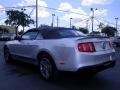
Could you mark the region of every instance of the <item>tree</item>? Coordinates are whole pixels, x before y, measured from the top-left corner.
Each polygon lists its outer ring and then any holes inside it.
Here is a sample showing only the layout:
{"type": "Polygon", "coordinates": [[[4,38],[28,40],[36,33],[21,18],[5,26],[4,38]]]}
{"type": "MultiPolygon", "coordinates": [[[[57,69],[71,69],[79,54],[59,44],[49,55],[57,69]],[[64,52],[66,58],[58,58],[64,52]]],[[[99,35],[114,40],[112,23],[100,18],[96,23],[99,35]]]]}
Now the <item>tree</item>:
{"type": "Polygon", "coordinates": [[[101,31],[103,33],[108,36],[115,36],[116,31],[117,32],[116,28],[109,26],[104,27],[101,31]]]}
{"type": "Polygon", "coordinates": [[[105,27],[104,23],[100,22],[98,26],[98,29],[103,29],[105,27]]]}
{"type": "Polygon", "coordinates": [[[34,24],[34,20],[29,17],[31,16],[29,16],[22,11],[14,10],[8,10],[10,11],[6,11],[7,16],[7,20],[5,21],[6,25],[8,25],[12,26],[16,28],[16,36],[18,32],[18,27],[21,26],[23,27],[23,31],[24,31],[24,27],[28,26],[28,28],[30,24],[34,24]]]}
{"type": "Polygon", "coordinates": [[[81,28],[80,26],[79,31],[80,31],[85,34],[88,34],[89,33],[88,29],[84,28],[81,28]]]}
{"type": "Polygon", "coordinates": [[[43,24],[42,24],[38,27],[41,28],[47,28],[51,27],[51,26],[43,24]]]}
{"type": "Polygon", "coordinates": [[[77,28],[73,25],[72,24],[72,29],[76,29],[77,28]]]}

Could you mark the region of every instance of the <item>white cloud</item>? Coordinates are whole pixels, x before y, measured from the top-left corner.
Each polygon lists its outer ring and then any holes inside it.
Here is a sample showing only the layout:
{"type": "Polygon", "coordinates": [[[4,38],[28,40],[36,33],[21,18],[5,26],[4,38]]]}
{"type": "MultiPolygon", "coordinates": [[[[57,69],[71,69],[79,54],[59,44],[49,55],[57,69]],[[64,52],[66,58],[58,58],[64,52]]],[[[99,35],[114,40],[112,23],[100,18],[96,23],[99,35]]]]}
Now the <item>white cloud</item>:
{"type": "Polygon", "coordinates": [[[69,23],[70,22],[70,18],[72,18],[72,20],[71,20],[73,25],[81,27],[79,26],[84,27],[85,27],[85,23],[81,21],[84,19],[86,19],[90,17],[86,15],[88,14],[84,12],[81,8],[76,8],[78,9],[73,9],[69,10],[72,12],[76,12],[74,13],[67,13],[62,16],[61,19],[64,20],[69,23]],[[75,14],[77,13],[81,13],[79,14],[75,14]]]}
{"type": "Polygon", "coordinates": [[[120,20],[118,23],[119,27],[120,25],[120,20]]]}
{"type": "Polygon", "coordinates": [[[73,13],[66,13],[62,18],[67,21],[69,20],[67,19],[73,18],[74,20],[77,19],[84,19],[88,17],[87,15],[88,14],[84,12],[81,8],[76,8],[78,9],[71,9],[70,12],[75,12],[73,13]]]}
{"type": "MultiPolygon", "coordinates": [[[[39,11],[38,16],[38,17],[43,18],[45,18],[49,16],[50,14],[47,10],[46,8],[43,8],[48,6],[46,2],[43,0],[38,0],[38,6],[44,6],[42,7],[38,7],[38,13],[39,11]]],[[[23,0],[17,5],[20,6],[28,6],[35,5],[36,4],[36,0],[23,0]]],[[[34,19],[36,15],[36,13],[35,9],[31,15],[34,19]]],[[[31,9],[29,8],[25,11],[28,13],[30,13],[32,11],[32,7],[31,9]]]]}
{"type": "Polygon", "coordinates": [[[1,10],[0,17],[1,15],[0,20],[0,25],[4,25],[5,23],[4,22],[6,19],[5,9],[4,6],[0,5],[1,10]]]}
{"type": "Polygon", "coordinates": [[[118,29],[120,33],[120,21],[118,21],[118,29]]]}
{"type": "MultiPolygon", "coordinates": [[[[106,16],[107,16],[108,10],[106,9],[101,9],[99,10],[94,10],[94,16],[103,16],[101,17],[106,16]]],[[[92,12],[88,15],[92,16],[92,12]]]]}
{"type": "Polygon", "coordinates": [[[0,7],[0,8],[4,10],[4,8],[1,4],[0,7]]]}
{"type": "MultiPolygon", "coordinates": [[[[72,25],[76,26],[77,27],[86,27],[87,25],[87,21],[89,18],[88,27],[90,31],[91,29],[91,18],[90,18],[92,14],[93,13],[88,13],[81,8],[82,7],[74,8],[73,7],[71,4],[64,2],[66,3],[61,3],[59,7],[59,10],[69,11],[69,13],[63,13],[63,16],[61,16],[61,19],[64,20],[65,23],[65,21],[69,24],[67,24],[69,27],[70,18],[72,18],[72,25]],[[70,13],[70,12],[74,12],[75,13],[70,13]]],[[[94,13],[95,17],[102,17],[100,16],[104,17],[107,16],[107,11],[109,10],[105,9],[101,9],[103,10],[96,10],[94,13]]],[[[96,31],[100,30],[98,28],[98,24],[99,26],[100,22],[105,22],[103,20],[99,20],[98,22],[98,20],[94,20],[94,30],[98,30],[96,31]]]]}
{"type": "Polygon", "coordinates": [[[4,18],[0,20],[0,25],[5,25],[5,23],[4,23],[6,19],[6,17],[4,20],[4,18]]]}
{"type": "Polygon", "coordinates": [[[108,11],[107,9],[101,9],[103,10],[99,10],[95,11],[95,16],[106,16],[108,11]]]}
{"type": "MultiPolygon", "coordinates": [[[[60,10],[67,11],[69,12],[67,13],[66,13],[60,18],[67,21],[68,23],[70,20],[70,18],[73,18],[74,21],[78,21],[82,19],[84,19],[88,17],[86,12],[83,10],[81,9],[83,8],[78,7],[80,8],[73,8],[71,4],[64,2],[66,3],[61,3],[58,9],[60,10]]],[[[62,13],[62,12],[61,11],[61,13],[62,13]]]]}
{"type": "Polygon", "coordinates": [[[82,0],[81,5],[86,6],[90,6],[94,4],[109,4],[113,1],[111,0],[82,0]]]}
{"type": "MultiPolygon", "coordinates": [[[[60,7],[62,8],[59,7],[60,10],[69,11],[69,12],[64,14],[61,18],[62,21],[65,20],[63,21],[68,23],[69,24],[65,24],[69,27],[70,18],[72,18],[71,22],[73,23],[71,24],[77,27],[86,27],[86,21],[89,17],[87,13],[80,7],[76,8],[73,8],[72,5],[69,4],[69,9],[68,7],[66,8],[60,7]],[[72,12],[72,13],[71,14],[71,12],[72,12]]],[[[61,3],[64,5],[65,5],[66,4],[61,3]]],[[[68,4],[67,3],[67,5],[68,5],[68,4]]],[[[61,5],[60,4],[60,6],[61,6],[61,5]]],[[[66,6],[64,6],[64,7],[65,7],[66,6]]]]}
{"type": "Polygon", "coordinates": [[[5,14],[5,7],[1,5],[0,6],[0,10],[1,8],[0,12],[0,16],[6,15],[5,14]]]}
{"type": "Polygon", "coordinates": [[[68,11],[72,9],[74,7],[70,6],[72,5],[66,2],[63,3],[61,3],[58,9],[61,10],[68,11]]]}

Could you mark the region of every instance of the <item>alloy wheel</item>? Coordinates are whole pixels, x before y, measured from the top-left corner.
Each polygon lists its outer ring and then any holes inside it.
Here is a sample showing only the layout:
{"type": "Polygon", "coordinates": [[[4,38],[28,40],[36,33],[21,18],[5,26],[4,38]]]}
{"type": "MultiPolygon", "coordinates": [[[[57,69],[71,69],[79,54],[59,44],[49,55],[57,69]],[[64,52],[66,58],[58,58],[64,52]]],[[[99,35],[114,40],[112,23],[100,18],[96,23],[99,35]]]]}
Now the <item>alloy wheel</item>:
{"type": "Polygon", "coordinates": [[[46,80],[50,78],[52,74],[52,67],[51,63],[48,58],[42,58],[40,61],[40,67],[39,67],[41,75],[42,75],[42,77],[46,79],[46,80]]]}

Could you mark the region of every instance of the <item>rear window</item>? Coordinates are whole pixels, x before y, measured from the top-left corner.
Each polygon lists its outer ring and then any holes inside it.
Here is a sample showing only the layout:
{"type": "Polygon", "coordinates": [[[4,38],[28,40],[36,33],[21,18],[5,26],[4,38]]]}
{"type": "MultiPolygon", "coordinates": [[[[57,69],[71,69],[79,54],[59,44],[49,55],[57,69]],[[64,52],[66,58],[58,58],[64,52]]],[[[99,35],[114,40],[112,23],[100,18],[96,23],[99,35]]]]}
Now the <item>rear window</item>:
{"type": "Polygon", "coordinates": [[[82,36],[82,37],[86,35],[80,32],[81,31],[73,30],[49,30],[45,31],[46,30],[42,31],[43,38],[46,39],[53,39],[66,38],[80,37],[82,36]]]}
{"type": "Polygon", "coordinates": [[[41,33],[44,39],[56,39],[60,38],[59,34],[54,30],[49,30],[45,31],[42,31],[41,33]]]}
{"type": "Polygon", "coordinates": [[[60,36],[60,37],[65,38],[71,37],[75,37],[86,36],[84,34],[79,31],[75,30],[59,30],[58,32],[60,36]]]}

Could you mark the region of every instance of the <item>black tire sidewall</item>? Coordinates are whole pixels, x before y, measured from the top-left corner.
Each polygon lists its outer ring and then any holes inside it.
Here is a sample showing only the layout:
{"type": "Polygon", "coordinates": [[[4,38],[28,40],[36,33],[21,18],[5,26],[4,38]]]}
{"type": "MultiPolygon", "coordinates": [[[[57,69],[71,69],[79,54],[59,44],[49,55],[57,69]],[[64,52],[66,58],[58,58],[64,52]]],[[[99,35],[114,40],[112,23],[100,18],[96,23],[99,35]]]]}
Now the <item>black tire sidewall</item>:
{"type": "Polygon", "coordinates": [[[46,55],[41,55],[39,58],[39,63],[38,67],[40,74],[42,78],[43,79],[47,81],[49,81],[53,80],[55,76],[56,68],[53,62],[53,60],[50,56],[46,55]],[[44,78],[46,77],[42,76],[40,69],[40,63],[43,58],[45,58],[49,60],[49,64],[50,63],[52,68],[51,69],[51,73],[49,78],[44,78]]]}
{"type": "Polygon", "coordinates": [[[11,60],[11,58],[9,50],[6,46],[4,49],[4,59],[6,63],[9,63],[11,60]],[[6,60],[6,55],[5,57],[6,53],[6,51],[7,50],[8,55],[9,53],[8,57],[8,60],[6,60]]]}

